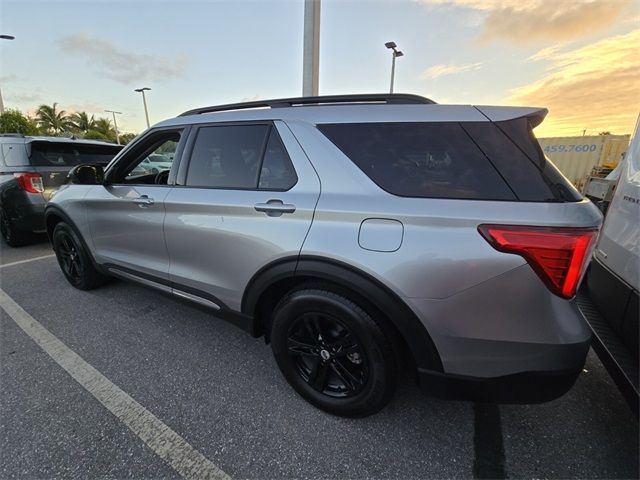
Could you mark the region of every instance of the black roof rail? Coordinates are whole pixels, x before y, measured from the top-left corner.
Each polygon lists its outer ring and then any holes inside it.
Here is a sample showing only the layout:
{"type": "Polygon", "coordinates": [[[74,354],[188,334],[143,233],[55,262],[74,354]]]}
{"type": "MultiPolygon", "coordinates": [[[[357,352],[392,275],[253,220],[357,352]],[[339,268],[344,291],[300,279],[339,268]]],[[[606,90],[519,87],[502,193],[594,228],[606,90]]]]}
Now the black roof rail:
{"type": "Polygon", "coordinates": [[[15,137],[24,138],[25,136],[24,134],[18,133],[0,133],[0,137],[15,137]]]}
{"type": "Polygon", "coordinates": [[[310,105],[364,103],[410,104],[436,104],[434,101],[422,96],[411,94],[354,94],[352,95],[337,95],[287,98],[285,99],[263,100],[198,108],[187,111],[178,116],[184,116],[216,112],[269,107],[275,108],[310,105]]]}

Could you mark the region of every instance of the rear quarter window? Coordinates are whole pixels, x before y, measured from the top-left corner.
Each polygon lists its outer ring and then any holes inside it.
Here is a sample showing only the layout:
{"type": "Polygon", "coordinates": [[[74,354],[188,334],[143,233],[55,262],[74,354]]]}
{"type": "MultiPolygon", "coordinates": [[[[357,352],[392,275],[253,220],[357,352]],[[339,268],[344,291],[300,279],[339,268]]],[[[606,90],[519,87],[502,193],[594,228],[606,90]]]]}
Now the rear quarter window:
{"type": "Polygon", "coordinates": [[[409,197],[467,199],[496,200],[514,200],[515,196],[490,162],[458,123],[391,123],[324,124],[317,127],[326,136],[373,181],[384,190],[395,195],[409,197]]]}
{"type": "Polygon", "coordinates": [[[26,150],[24,144],[16,143],[2,143],[1,146],[2,155],[5,165],[9,167],[20,166],[24,166],[29,164],[26,150]]]}
{"type": "Polygon", "coordinates": [[[513,120],[493,123],[487,122],[472,122],[464,123],[463,127],[475,142],[500,172],[514,192],[520,201],[547,202],[579,201],[583,198],[574,187],[544,155],[525,117],[513,120]]]}

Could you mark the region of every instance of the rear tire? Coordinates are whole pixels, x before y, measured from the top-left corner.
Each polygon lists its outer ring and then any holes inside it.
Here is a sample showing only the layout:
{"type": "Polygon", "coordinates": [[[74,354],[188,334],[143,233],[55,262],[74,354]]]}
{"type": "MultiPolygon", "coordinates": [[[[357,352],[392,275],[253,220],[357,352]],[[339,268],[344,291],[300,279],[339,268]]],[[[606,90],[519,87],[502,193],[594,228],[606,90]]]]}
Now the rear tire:
{"type": "Polygon", "coordinates": [[[62,272],[69,283],[76,288],[83,290],[90,290],[98,287],[106,283],[109,278],[98,271],[94,265],[90,256],[76,232],[69,225],[64,222],[59,222],[54,229],[52,237],[52,245],[62,272]]]}
{"type": "Polygon", "coordinates": [[[6,244],[12,247],[19,247],[28,244],[32,237],[29,233],[17,229],[9,216],[4,209],[0,209],[0,233],[6,244]]]}
{"type": "Polygon", "coordinates": [[[397,363],[391,343],[375,319],[373,312],[368,312],[347,296],[330,291],[330,286],[309,285],[301,287],[287,294],[274,309],[272,317],[271,342],[273,353],[280,369],[291,386],[304,398],[315,406],[332,414],[348,417],[364,417],[377,412],[389,402],[396,387],[397,363]]]}

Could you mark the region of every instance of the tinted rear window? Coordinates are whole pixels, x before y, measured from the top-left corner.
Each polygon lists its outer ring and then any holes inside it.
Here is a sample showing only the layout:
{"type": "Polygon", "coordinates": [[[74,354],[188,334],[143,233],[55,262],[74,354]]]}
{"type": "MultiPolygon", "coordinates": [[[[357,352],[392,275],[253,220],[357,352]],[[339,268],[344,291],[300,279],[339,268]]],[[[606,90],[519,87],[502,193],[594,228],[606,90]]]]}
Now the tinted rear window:
{"type": "Polygon", "coordinates": [[[514,200],[516,197],[484,154],[472,140],[459,123],[371,123],[318,125],[319,129],[376,184],[388,192],[400,196],[434,198],[479,199],[486,200],[514,200]]]}
{"type": "Polygon", "coordinates": [[[123,147],[116,145],[99,145],[46,142],[31,142],[30,147],[30,164],[36,166],[73,166],[81,164],[90,164],[97,163],[106,165],[123,147]]]}
{"type": "Polygon", "coordinates": [[[191,157],[186,182],[187,186],[238,189],[256,189],[260,172],[260,165],[266,139],[269,129],[269,125],[231,125],[223,126],[202,127],[198,132],[191,157]]]}
{"type": "Polygon", "coordinates": [[[471,122],[462,124],[464,128],[500,172],[514,192],[519,200],[541,202],[566,201],[577,201],[582,198],[580,194],[571,184],[544,155],[525,117],[515,120],[494,123],[484,122],[471,122]]]}
{"type": "Polygon", "coordinates": [[[506,122],[500,122],[496,124],[512,141],[522,148],[525,153],[529,158],[540,170],[544,179],[551,187],[557,199],[565,201],[579,201],[583,198],[581,194],[559,170],[553,163],[546,158],[537,140],[534,135],[533,130],[526,119],[522,118],[506,122]]]}

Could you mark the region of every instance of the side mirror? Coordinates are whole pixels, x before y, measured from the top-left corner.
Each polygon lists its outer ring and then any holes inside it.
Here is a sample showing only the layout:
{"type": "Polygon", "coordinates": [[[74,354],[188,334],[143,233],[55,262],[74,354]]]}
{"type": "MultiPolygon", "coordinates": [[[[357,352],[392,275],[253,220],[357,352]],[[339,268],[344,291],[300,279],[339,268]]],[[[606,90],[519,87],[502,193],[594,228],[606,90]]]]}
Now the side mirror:
{"type": "Polygon", "coordinates": [[[70,170],[67,177],[70,184],[87,185],[98,185],[104,183],[104,170],[102,166],[98,165],[79,165],[70,170]]]}

